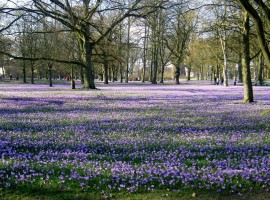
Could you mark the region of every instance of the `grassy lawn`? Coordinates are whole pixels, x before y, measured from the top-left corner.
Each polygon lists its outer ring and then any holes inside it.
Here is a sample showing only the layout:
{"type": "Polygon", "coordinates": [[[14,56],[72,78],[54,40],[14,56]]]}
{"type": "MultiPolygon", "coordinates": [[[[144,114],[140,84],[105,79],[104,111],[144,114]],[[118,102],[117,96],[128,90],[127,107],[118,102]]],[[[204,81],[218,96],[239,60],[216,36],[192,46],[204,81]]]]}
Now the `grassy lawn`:
{"type": "MultiPolygon", "coordinates": [[[[136,83],[125,84],[115,83],[108,85],[97,83],[98,90],[85,90],[81,89],[71,90],[68,83],[59,80],[51,89],[42,82],[34,85],[28,84],[1,82],[0,88],[0,199],[120,199],[239,199],[270,199],[269,191],[270,187],[270,104],[269,87],[254,87],[254,95],[256,102],[252,104],[242,104],[243,90],[242,85],[226,87],[196,81],[184,82],[180,85],[167,84],[155,85],[136,83]]],[[[77,87],[82,86],[77,81],[77,87]]]]}
{"type": "Polygon", "coordinates": [[[103,194],[96,192],[88,193],[90,192],[78,192],[56,191],[52,192],[46,191],[35,191],[33,190],[28,192],[24,191],[20,191],[16,190],[17,191],[5,191],[4,193],[0,193],[0,199],[11,200],[64,200],[62,199],[69,200],[100,200],[104,199],[127,200],[229,200],[227,199],[234,200],[265,200],[270,199],[270,194],[265,192],[259,193],[254,192],[250,193],[241,194],[241,195],[237,194],[223,195],[215,193],[211,193],[203,192],[195,193],[191,191],[186,191],[181,194],[176,194],[166,191],[157,191],[150,193],[144,193],[140,194],[132,193],[114,193],[110,197],[105,194],[103,194]]]}

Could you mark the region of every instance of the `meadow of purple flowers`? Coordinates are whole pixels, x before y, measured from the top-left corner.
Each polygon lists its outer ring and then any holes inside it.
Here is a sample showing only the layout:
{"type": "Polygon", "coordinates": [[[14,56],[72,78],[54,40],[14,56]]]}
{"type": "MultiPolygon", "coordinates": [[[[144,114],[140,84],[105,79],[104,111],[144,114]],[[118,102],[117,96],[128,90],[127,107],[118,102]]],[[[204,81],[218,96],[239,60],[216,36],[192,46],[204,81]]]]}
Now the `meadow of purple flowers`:
{"type": "Polygon", "coordinates": [[[157,86],[149,85],[124,85],[100,86],[100,90],[89,91],[83,90],[71,90],[65,86],[56,86],[52,88],[38,85],[2,85],[0,92],[0,188],[4,189],[29,188],[94,191],[119,191],[138,192],[153,191],[162,189],[178,192],[187,189],[234,193],[247,192],[257,190],[268,191],[270,187],[270,93],[269,87],[255,87],[254,91],[256,103],[251,104],[242,104],[243,87],[239,86],[225,88],[221,86],[161,85],[157,86]]]}

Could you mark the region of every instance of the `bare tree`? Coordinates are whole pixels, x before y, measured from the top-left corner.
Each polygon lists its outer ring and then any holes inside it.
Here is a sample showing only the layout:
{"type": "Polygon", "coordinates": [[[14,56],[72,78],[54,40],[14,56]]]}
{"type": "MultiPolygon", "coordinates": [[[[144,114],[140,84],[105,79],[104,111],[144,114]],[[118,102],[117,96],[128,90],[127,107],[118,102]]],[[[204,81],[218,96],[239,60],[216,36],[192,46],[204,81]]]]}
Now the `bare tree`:
{"type": "Polygon", "coordinates": [[[98,0],[94,1],[86,0],[80,1],[78,4],[74,5],[75,2],[70,0],[63,1],[55,0],[50,0],[50,5],[44,0],[36,0],[34,3],[39,12],[58,21],[75,33],[77,40],[80,45],[81,54],[84,68],[84,87],[87,88],[95,89],[94,76],[94,69],[92,59],[93,50],[95,45],[99,44],[115,27],[126,18],[132,16],[136,16],[138,17],[145,16],[153,12],[157,7],[161,7],[165,1],[163,0],[159,0],[154,2],[150,1],[136,0],[129,4],[121,1],[106,1],[98,0]],[[109,24],[100,24],[101,20],[97,20],[113,12],[115,14],[114,17],[109,24]]]}
{"type": "Polygon", "coordinates": [[[175,66],[175,78],[176,84],[180,84],[179,80],[180,76],[180,73],[181,65],[183,62],[185,57],[188,50],[188,44],[190,40],[192,33],[194,30],[196,23],[196,13],[194,12],[187,12],[185,7],[184,9],[181,4],[176,6],[172,13],[169,19],[169,26],[167,29],[167,36],[165,40],[168,48],[172,55],[172,59],[173,63],[175,66]]]}
{"type": "Polygon", "coordinates": [[[144,33],[143,48],[143,61],[142,82],[145,82],[147,60],[148,50],[149,33],[149,26],[147,18],[145,18],[144,21],[144,33]]]}
{"type": "Polygon", "coordinates": [[[214,6],[215,10],[216,22],[215,26],[216,26],[217,35],[218,35],[220,41],[221,47],[223,54],[223,74],[222,79],[224,79],[224,86],[228,86],[228,64],[229,60],[228,53],[228,43],[229,33],[231,29],[231,28],[228,21],[229,16],[231,13],[229,12],[229,8],[226,1],[227,0],[223,0],[220,5],[219,7],[214,6]]]}

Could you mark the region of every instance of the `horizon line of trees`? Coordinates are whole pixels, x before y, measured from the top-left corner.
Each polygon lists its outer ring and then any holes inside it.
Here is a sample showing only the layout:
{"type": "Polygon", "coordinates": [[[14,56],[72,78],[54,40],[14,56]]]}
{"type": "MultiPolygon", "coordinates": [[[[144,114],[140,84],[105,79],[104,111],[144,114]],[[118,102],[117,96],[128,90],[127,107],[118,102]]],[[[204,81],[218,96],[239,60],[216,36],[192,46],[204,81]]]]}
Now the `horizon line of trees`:
{"type": "Polygon", "coordinates": [[[262,84],[264,80],[270,78],[270,54],[269,50],[270,34],[270,3],[265,0],[214,0],[208,4],[199,0],[192,2],[185,0],[130,0],[126,1],[90,0],[77,1],[71,0],[52,0],[48,2],[44,0],[26,1],[19,4],[6,0],[0,3],[0,18],[2,22],[0,26],[0,68],[12,64],[22,74],[24,83],[27,76],[31,78],[31,84],[37,78],[46,77],[49,81],[49,85],[52,86],[52,79],[57,77],[68,76],[71,82],[71,87],[75,88],[74,79],[80,78],[85,89],[95,89],[95,79],[98,78],[107,84],[111,81],[129,82],[131,80],[149,81],[153,84],[163,83],[165,78],[173,76],[176,84],[180,84],[179,79],[185,77],[189,80],[191,72],[195,73],[200,80],[209,80],[224,79],[224,86],[228,86],[228,80],[233,79],[244,84],[244,102],[253,102],[252,78],[262,84]],[[165,73],[168,65],[174,66],[174,72],[165,73]]]}

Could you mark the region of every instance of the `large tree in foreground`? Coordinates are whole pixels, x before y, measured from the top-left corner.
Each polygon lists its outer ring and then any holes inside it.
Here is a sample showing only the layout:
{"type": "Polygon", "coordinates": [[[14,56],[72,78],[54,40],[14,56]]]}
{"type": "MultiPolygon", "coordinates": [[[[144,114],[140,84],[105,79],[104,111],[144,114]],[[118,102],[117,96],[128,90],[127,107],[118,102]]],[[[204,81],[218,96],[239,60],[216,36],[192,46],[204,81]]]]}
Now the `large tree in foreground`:
{"type": "Polygon", "coordinates": [[[242,68],[244,88],[244,97],[243,101],[246,103],[250,103],[254,101],[253,96],[253,92],[251,79],[250,64],[250,42],[249,38],[250,26],[249,14],[246,12],[244,13],[243,26],[243,38],[244,54],[242,60],[242,68]]]}
{"type": "Polygon", "coordinates": [[[84,68],[84,87],[86,88],[95,89],[94,76],[94,71],[92,59],[92,54],[94,47],[98,44],[121,22],[126,18],[132,16],[141,17],[153,12],[158,7],[162,7],[166,0],[147,1],[143,0],[131,0],[127,2],[119,0],[115,1],[103,0],[97,0],[93,1],[89,0],[76,1],[68,0],[63,1],[57,0],[50,0],[49,3],[45,0],[35,0],[34,4],[38,11],[47,17],[49,17],[58,21],[75,33],[78,43],[79,43],[82,60],[84,68]],[[111,23],[102,23],[102,18],[109,15],[111,16],[111,23]]]}
{"type": "Polygon", "coordinates": [[[267,27],[270,28],[270,8],[267,3],[266,1],[260,0],[238,0],[238,1],[241,5],[250,15],[253,18],[257,35],[258,41],[258,43],[261,49],[266,62],[269,68],[270,66],[270,52],[267,40],[266,41],[265,30],[266,29],[264,26],[263,21],[265,18],[267,27]],[[260,12],[254,8],[256,8],[257,6],[260,11],[260,12]],[[263,17],[262,15],[261,13],[263,13],[263,17]]]}

